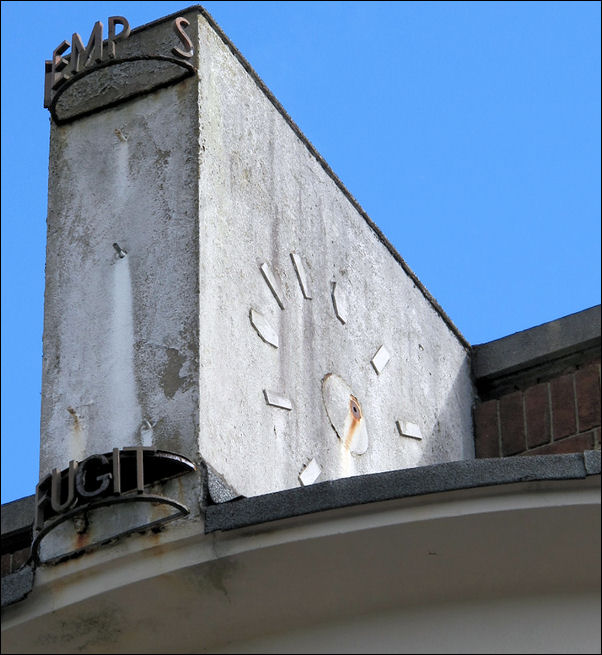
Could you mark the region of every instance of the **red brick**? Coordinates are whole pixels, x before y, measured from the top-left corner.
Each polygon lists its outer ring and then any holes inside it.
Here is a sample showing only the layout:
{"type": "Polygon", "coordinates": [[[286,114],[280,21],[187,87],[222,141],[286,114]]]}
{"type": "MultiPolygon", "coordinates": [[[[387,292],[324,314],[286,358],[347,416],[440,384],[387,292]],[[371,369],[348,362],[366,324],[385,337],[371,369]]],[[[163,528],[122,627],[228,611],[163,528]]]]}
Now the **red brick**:
{"type": "Polygon", "coordinates": [[[579,433],[601,425],[600,379],[599,375],[598,364],[594,364],[580,370],[575,373],[575,379],[577,395],[578,417],[578,421],[579,433]]]}
{"type": "Polygon", "coordinates": [[[11,571],[11,553],[5,553],[7,554],[2,554],[1,559],[1,577],[8,575],[11,571]]]}
{"type": "Polygon", "coordinates": [[[497,410],[497,400],[489,400],[476,406],[474,410],[475,436],[475,453],[477,458],[500,457],[497,410]]]}
{"type": "Polygon", "coordinates": [[[530,450],[523,454],[530,455],[558,454],[569,453],[579,453],[588,450],[594,449],[595,441],[595,430],[587,433],[576,435],[530,450]]]}
{"type": "Polygon", "coordinates": [[[28,547],[14,552],[12,562],[11,568],[13,572],[19,568],[24,565],[29,558],[30,552],[30,548],[28,547]]]}
{"type": "Polygon", "coordinates": [[[500,427],[502,447],[502,455],[505,456],[516,454],[526,450],[526,439],[524,429],[523,398],[522,392],[518,391],[499,398],[500,427]]]}
{"type": "Polygon", "coordinates": [[[552,403],[552,425],[553,439],[555,440],[575,434],[577,430],[574,396],[573,378],[573,374],[569,374],[554,379],[550,382],[550,386],[552,403]]]}
{"type": "Polygon", "coordinates": [[[527,446],[531,448],[548,443],[551,439],[551,418],[547,383],[542,383],[530,388],[525,391],[525,407],[527,431],[527,446]]]}

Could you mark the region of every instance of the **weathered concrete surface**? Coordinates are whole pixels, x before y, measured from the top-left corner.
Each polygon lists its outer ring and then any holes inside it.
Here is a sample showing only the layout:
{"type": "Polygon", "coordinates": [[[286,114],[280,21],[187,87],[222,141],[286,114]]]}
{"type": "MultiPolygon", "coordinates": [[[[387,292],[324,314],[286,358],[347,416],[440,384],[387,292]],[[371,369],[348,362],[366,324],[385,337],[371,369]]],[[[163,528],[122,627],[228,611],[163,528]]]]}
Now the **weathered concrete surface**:
{"type": "MultiPolygon", "coordinates": [[[[257,495],[300,485],[299,473],[314,459],[320,470],[319,481],[473,457],[471,410],[473,395],[467,347],[430,298],[291,124],[244,62],[199,8],[181,12],[190,20],[199,75],[61,126],[52,125],[50,176],[42,418],[41,476],[93,453],[139,444],[174,451],[196,461],[204,459],[228,497],[257,495]],[[349,439],[341,440],[329,420],[322,391],[323,380],[332,373],[350,390],[344,411],[349,412],[351,399],[361,416],[361,448],[354,449],[353,421],[344,429],[349,439]],[[418,425],[422,440],[401,436],[396,422],[418,425]]],[[[138,38],[163,45],[165,22],[142,29],[138,38]]]]}
{"type": "MultiPolygon", "coordinates": [[[[80,57],[81,70],[75,74],[67,68],[57,68],[56,85],[50,84],[48,103],[51,114],[57,124],[97,111],[141,94],[173,84],[194,73],[196,62],[195,56],[182,56],[175,51],[182,53],[181,42],[174,29],[173,16],[168,16],[134,30],[124,39],[125,29],[117,36],[111,48],[106,40],[102,47],[93,49],[89,59],[85,54],[80,57]]],[[[193,34],[196,24],[195,20],[182,28],[192,41],[196,40],[193,34]]],[[[183,16],[190,12],[183,11],[183,16]]],[[[104,38],[109,35],[104,31],[104,38]]]]}
{"type": "MultiPolygon", "coordinates": [[[[39,542],[35,541],[32,550],[35,561],[44,564],[55,564],[85,552],[92,552],[107,544],[112,543],[118,538],[138,533],[156,534],[164,529],[170,522],[185,519],[188,515],[174,504],[143,501],[141,496],[134,496],[132,501],[130,495],[130,501],[122,503],[114,503],[104,506],[100,505],[79,513],[75,517],[64,520],[43,535],[39,542]]],[[[198,483],[193,475],[183,478],[170,480],[147,486],[144,493],[149,496],[171,499],[192,510],[191,515],[198,518],[198,483]]]]}
{"type": "Polygon", "coordinates": [[[85,114],[94,112],[155,88],[167,86],[176,83],[191,74],[187,69],[173,62],[156,60],[119,63],[111,67],[103,68],[67,87],[51,108],[55,115],[57,122],[64,122],[85,114]]]}
{"type": "Polygon", "coordinates": [[[471,414],[472,394],[468,356],[461,342],[359,212],[213,28],[199,16],[200,224],[200,453],[242,495],[251,496],[300,485],[299,474],[314,457],[322,471],[317,481],[473,457],[471,414]],[[337,436],[328,417],[322,395],[322,381],[330,373],[342,378],[361,407],[370,444],[365,454],[353,454],[337,436]],[[260,314],[278,337],[278,348],[261,337],[248,315],[260,314]],[[395,424],[398,419],[419,425],[423,441],[400,436],[395,424]],[[265,389],[290,400],[291,410],[265,403],[265,389]],[[378,373],[371,361],[383,345],[391,356],[378,373]],[[338,306],[348,306],[344,324],[333,300],[334,287],[338,306]],[[276,289],[265,279],[266,262],[276,281],[276,289]],[[291,260],[302,261],[304,284],[291,260]]]}
{"type": "MultiPolygon", "coordinates": [[[[69,461],[122,446],[143,445],[174,451],[198,462],[198,325],[199,303],[198,264],[198,145],[197,80],[193,76],[174,86],[157,91],[62,126],[51,125],[41,436],[41,478],[54,467],[65,468],[69,461]],[[120,258],[116,246],[128,254],[120,258]]],[[[167,36],[178,46],[170,24],[162,23],[143,31],[148,47],[165,48],[163,41],[167,36]]]]}

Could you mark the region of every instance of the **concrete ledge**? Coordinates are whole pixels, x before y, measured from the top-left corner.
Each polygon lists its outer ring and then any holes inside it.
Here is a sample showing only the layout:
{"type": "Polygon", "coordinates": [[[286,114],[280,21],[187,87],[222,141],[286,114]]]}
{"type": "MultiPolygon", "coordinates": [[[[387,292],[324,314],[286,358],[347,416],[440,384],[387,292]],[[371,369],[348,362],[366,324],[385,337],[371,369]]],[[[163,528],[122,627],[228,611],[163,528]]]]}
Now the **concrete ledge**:
{"type": "Polygon", "coordinates": [[[3,608],[24,599],[31,591],[33,587],[34,573],[32,566],[26,565],[17,571],[2,578],[1,583],[1,605],[3,608]]]}
{"type": "Polygon", "coordinates": [[[522,331],[494,341],[474,346],[472,363],[474,376],[477,380],[505,375],[570,355],[577,352],[594,348],[600,348],[601,338],[601,305],[591,308],[527,330],[522,331]]]}
{"type": "Polygon", "coordinates": [[[316,512],[369,503],[455,490],[531,481],[583,479],[589,475],[600,474],[600,452],[487,459],[454,462],[402,470],[347,478],[250,498],[245,498],[207,507],[205,521],[205,533],[224,531],[316,512]]]}
{"type": "MultiPolygon", "coordinates": [[[[455,490],[528,481],[582,479],[589,475],[601,475],[601,451],[586,451],[582,453],[468,460],[347,478],[250,498],[243,498],[207,506],[206,512],[205,533],[235,529],[240,527],[353,505],[455,490]]],[[[34,498],[30,496],[2,505],[2,542],[12,536],[30,531],[32,527],[34,498]]]]}

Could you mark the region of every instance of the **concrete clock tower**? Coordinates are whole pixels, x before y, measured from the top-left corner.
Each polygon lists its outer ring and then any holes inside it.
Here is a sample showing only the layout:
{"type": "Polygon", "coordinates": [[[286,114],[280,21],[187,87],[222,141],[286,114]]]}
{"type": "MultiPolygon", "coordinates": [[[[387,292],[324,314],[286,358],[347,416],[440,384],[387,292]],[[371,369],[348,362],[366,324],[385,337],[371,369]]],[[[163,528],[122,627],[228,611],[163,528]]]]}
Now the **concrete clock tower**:
{"type": "Polygon", "coordinates": [[[37,497],[39,559],[49,561],[119,535],[183,516],[199,518],[201,504],[273,492],[333,479],[474,457],[470,408],[474,399],[466,344],[453,325],[232,45],[201,8],[194,7],[133,30],[120,15],[95,24],[87,41],[77,34],[61,43],[46,64],[45,101],[51,115],[51,133],[42,407],[41,478],[37,497]],[[88,507],[85,522],[77,517],[88,507]]]}

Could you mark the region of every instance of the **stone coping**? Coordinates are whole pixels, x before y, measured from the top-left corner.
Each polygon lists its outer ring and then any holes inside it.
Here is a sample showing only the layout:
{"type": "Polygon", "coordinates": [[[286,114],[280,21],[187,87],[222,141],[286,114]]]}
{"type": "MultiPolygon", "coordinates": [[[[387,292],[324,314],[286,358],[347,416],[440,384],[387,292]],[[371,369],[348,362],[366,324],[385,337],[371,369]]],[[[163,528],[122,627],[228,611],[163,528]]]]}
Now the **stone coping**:
{"type": "Polygon", "coordinates": [[[476,381],[505,375],[555,360],[579,352],[600,347],[601,339],[601,305],[593,307],[535,327],[486,343],[473,346],[472,368],[476,381]]]}
{"type": "MultiPolygon", "coordinates": [[[[343,507],[455,490],[531,481],[582,479],[590,475],[601,475],[601,451],[593,450],[578,453],[466,460],[345,478],[248,498],[240,498],[207,506],[205,532],[224,530],[343,507]]],[[[2,505],[2,537],[31,529],[33,520],[34,495],[2,505]]]]}
{"type": "Polygon", "coordinates": [[[590,475],[600,475],[600,451],[587,451],[583,453],[467,460],[347,478],[250,498],[242,498],[206,507],[205,532],[225,531],[317,512],[364,504],[464,489],[525,482],[582,479],[590,475]]]}

